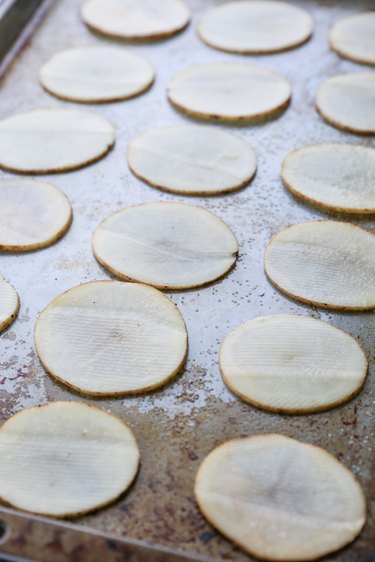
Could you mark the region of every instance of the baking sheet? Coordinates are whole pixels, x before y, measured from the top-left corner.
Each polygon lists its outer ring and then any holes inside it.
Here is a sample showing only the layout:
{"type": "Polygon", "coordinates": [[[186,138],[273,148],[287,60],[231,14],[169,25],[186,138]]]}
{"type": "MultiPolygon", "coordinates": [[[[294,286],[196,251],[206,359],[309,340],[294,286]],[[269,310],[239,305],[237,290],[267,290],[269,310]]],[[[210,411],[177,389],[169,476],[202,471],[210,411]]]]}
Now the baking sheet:
{"type": "MultiPolygon", "coordinates": [[[[198,40],[195,30],[201,12],[220,2],[213,0],[189,0],[194,19],[186,31],[167,41],[130,47],[150,60],[156,69],[156,82],[149,92],[126,102],[86,107],[108,118],[115,124],[117,138],[114,150],[100,162],[79,171],[42,177],[60,187],[69,196],[74,212],[73,223],[65,238],[50,248],[21,255],[0,253],[0,272],[16,287],[21,299],[20,317],[0,337],[0,390],[1,422],[25,407],[57,400],[79,400],[96,404],[122,418],[134,431],[141,449],[142,466],[135,484],[119,502],[94,514],[80,518],[78,522],[98,530],[224,559],[241,562],[250,559],[211,528],[199,513],[192,494],[194,476],[201,460],[215,446],[229,438],[265,432],[278,432],[326,448],[354,472],[365,490],[369,508],[367,525],[359,539],[349,547],[325,559],[343,562],[369,562],[375,550],[373,448],[375,434],[374,405],[373,335],[375,326],[373,313],[335,313],[296,303],[277,292],[266,279],[263,270],[264,248],[272,235],[289,226],[306,220],[330,218],[349,221],[374,231],[372,217],[354,217],[322,212],[295,199],[282,186],[279,175],[282,160],[289,151],[306,144],[325,141],[349,142],[375,147],[374,140],[341,132],[325,124],[314,109],[314,92],[323,78],[339,73],[369,70],[363,66],[341,59],[329,50],[327,33],[333,22],[343,15],[375,7],[371,0],[352,2],[322,0],[299,2],[314,16],[316,29],[312,40],[298,49],[272,56],[244,57],[215,51],[198,40]],[[110,277],[94,259],[91,250],[91,235],[98,223],[109,214],[130,204],[157,200],[187,202],[207,207],[228,223],[237,235],[240,245],[240,255],[236,268],[221,281],[203,289],[170,294],[184,316],[189,333],[189,357],[184,371],[161,390],[137,397],[92,400],[73,393],[57,383],[43,371],[34,350],[33,329],[38,312],[60,293],[80,283],[110,277]],[[125,155],[127,145],[134,136],[151,127],[193,122],[170,107],[165,94],[167,83],[175,72],[191,64],[220,61],[245,60],[279,70],[292,82],[293,94],[291,106],[279,119],[260,126],[229,128],[251,144],[258,156],[258,172],[251,185],[238,193],[208,198],[179,196],[163,193],[144,184],[128,171],[125,155]],[[285,416],[263,412],[243,403],[226,389],[219,374],[218,353],[220,342],[237,325],[258,315],[283,312],[308,315],[328,321],[353,335],[363,347],[371,363],[369,375],[361,393],[349,403],[326,413],[304,416],[285,416]]],[[[79,19],[80,0],[59,0],[50,12],[29,45],[16,60],[0,86],[0,118],[39,107],[85,107],[77,104],[59,101],[43,91],[38,82],[38,70],[52,54],[67,47],[106,44],[111,41],[88,31],[79,19]]]]}
{"type": "Polygon", "coordinates": [[[0,80],[16,55],[22,47],[31,36],[46,13],[54,0],[0,0],[0,80]]]}

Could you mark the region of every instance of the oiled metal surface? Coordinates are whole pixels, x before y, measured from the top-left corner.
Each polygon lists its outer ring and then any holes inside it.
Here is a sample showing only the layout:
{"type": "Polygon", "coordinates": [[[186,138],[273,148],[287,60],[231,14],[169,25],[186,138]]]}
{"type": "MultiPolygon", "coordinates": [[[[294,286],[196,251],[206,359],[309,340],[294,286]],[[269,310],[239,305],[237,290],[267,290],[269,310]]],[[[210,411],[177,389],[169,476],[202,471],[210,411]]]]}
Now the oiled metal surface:
{"type": "MultiPolygon", "coordinates": [[[[373,146],[375,141],[341,132],[324,123],[314,109],[314,92],[323,78],[339,73],[369,69],[341,59],[329,50],[327,32],[333,22],[344,14],[372,7],[372,1],[343,2],[319,1],[301,2],[315,19],[316,31],[311,41],[301,48],[277,55],[258,57],[243,57],[214,51],[197,40],[195,28],[201,12],[217,2],[190,0],[194,20],[185,32],[167,41],[130,47],[148,58],[156,69],[156,82],[147,94],[126,102],[87,107],[107,117],[116,125],[117,139],[115,148],[103,161],[80,171],[45,177],[69,195],[75,215],[71,229],[61,241],[47,249],[22,255],[0,254],[0,271],[18,290],[21,300],[19,319],[0,337],[0,374],[1,416],[3,420],[25,407],[56,400],[82,400],[99,405],[125,420],[135,433],[141,449],[142,464],[138,478],[128,494],[112,506],[79,520],[83,524],[99,530],[227,560],[243,561],[250,559],[211,528],[199,513],[192,494],[194,476],[201,460],[216,445],[231,437],[267,432],[278,432],[326,448],[355,473],[364,488],[368,503],[368,522],[362,535],[353,545],[326,559],[344,562],[369,562],[375,548],[373,467],[375,428],[373,411],[375,400],[372,358],[373,349],[374,317],[372,313],[334,313],[298,304],[279,294],[268,282],[263,271],[264,248],[272,235],[290,225],[307,220],[327,218],[327,214],[297,201],[284,190],[279,177],[282,159],[289,151],[302,145],[322,141],[350,142],[373,146]],[[35,354],[32,329],[38,312],[60,293],[79,283],[109,277],[94,260],[91,249],[91,235],[98,223],[110,213],[133,203],[158,200],[185,201],[201,205],[215,212],[232,227],[240,242],[240,256],[236,268],[223,280],[204,289],[171,294],[186,319],[190,340],[189,357],[185,370],[163,389],[143,396],[108,400],[90,400],[72,393],[45,374],[35,354]],[[233,132],[250,143],[258,155],[258,172],[252,184],[238,193],[212,198],[184,197],[165,194],[142,183],[129,172],[125,157],[126,145],[134,136],[150,127],[192,122],[171,108],[165,94],[167,82],[176,71],[194,63],[238,59],[251,61],[280,71],[292,82],[293,98],[290,108],[277,120],[256,127],[230,127],[233,132]],[[362,392],[349,403],[326,413],[304,416],[284,416],[263,412],[243,403],[226,389],[219,374],[218,349],[223,337],[235,326],[258,315],[278,312],[294,312],[329,321],[357,338],[371,361],[370,372],[362,392]]],[[[75,106],[50,97],[38,83],[38,69],[54,53],[66,47],[105,44],[108,40],[90,33],[80,22],[78,0],[61,0],[50,13],[29,46],[11,68],[0,89],[0,117],[38,107],[75,106]]],[[[348,217],[330,213],[331,218],[350,221],[369,229],[375,229],[371,217],[348,217]]]]}
{"type": "MultiPolygon", "coordinates": [[[[78,561],[103,562],[193,562],[191,557],[174,549],[158,546],[158,548],[136,540],[127,538],[119,538],[106,533],[102,533],[74,524],[42,518],[34,515],[21,513],[5,508],[0,508],[0,521],[5,527],[5,533],[3,547],[0,546],[0,561],[14,555],[22,557],[21,562],[26,562],[32,557],[35,562],[74,562],[78,561]]],[[[214,562],[206,557],[194,556],[194,562],[214,562]]],[[[3,543],[0,535],[0,545],[3,543]]]]}
{"type": "Polygon", "coordinates": [[[2,78],[14,58],[36,29],[41,20],[54,0],[0,0],[0,79],[2,78]]]}

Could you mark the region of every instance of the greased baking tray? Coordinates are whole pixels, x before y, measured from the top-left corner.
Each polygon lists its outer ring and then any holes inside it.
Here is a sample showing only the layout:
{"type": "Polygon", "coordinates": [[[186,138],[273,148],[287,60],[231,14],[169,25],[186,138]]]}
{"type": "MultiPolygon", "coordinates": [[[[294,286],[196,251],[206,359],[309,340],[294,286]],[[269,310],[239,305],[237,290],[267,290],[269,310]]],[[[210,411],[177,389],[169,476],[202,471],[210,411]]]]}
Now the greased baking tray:
{"type": "MultiPolygon", "coordinates": [[[[369,69],[340,58],[328,49],[328,31],[334,21],[346,14],[374,8],[372,0],[334,2],[329,0],[297,2],[311,13],[315,21],[314,37],[301,48],[272,56],[246,57],[215,51],[199,41],[195,31],[201,13],[218,2],[214,0],[187,0],[194,16],[188,30],[167,41],[129,46],[152,61],[157,79],[150,92],[125,102],[85,107],[108,118],[116,127],[116,145],[109,155],[94,165],[75,172],[42,177],[60,187],[69,196],[74,212],[73,224],[65,237],[50,248],[21,255],[0,253],[0,272],[16,287],[21,299],[20,317],[0,337],[0,386],[1,422],[26,407],[57,400],[78,400],[96,404],[126,421],[135,433],[141,450],[142,465],[134,486],[116,504],[75,521],[96,531],[145,541],[223,560],[244,561],[250,559],[209,526],[198,510],[193,495],[193,480],[200,462],[213,447],[229,438],[266,432],[278,432],[326,448],[352,470],[362,484],[368,502],[368,520],[363,533],[353,544],[324,560],[347,562],[371,562],[375,554],[374,485],[375,402],[373,358],[375,325],[373,313],[347,313],[326,311],[296,303],[277,292],[267,280],[263,270],[264,249],[271,236],[290,225],[309,220],[329,218],[351,222],[374,231],[373,217],[349,216],[323,212],[298,201],[285,191],[280,180],[281,161],[288,152],[302,145],[326,141],[346,142],[374,146],[374,140],[341,132],[324,123],[314,108],[314,93],[322,79],[335,74],[369,69]],[[80,283],[110,277],[93,258],[91,247],[92,232],[101,220],[109,214],[131,204],[157,200],[184,201],[208,208],[228,223],[237,235],[240,245],[239,259],[235,269],[222,280],[203,289],[169,293],[182,312],[189,330],[189,357],[184,371],[164,388],[138,397],[93,400],[73,393],[57,383],[44,372],[35,353],[32,333],[38,312],[60,293],[80,283]],[[173,110],[166,98],[167,83],[175,72],[191,64],[222,60],[244,60],[276,69],[291,81],[293,92],[291,107],[278,119],[259,126],[225,127],[250,143],[258,155],[258,172],[252,184],[237,193],[207,198],[179,196],[163,193],[144,184],[130,173],[126,161],[126,148],[131,138],[148,128],[193,121],[173,110]],[[237,325],[255,316],[281,312],[302,314],[328,321],[353,335],[363,347],[370,361],[370,371],[363,390],[350,402],[325,413],[301,416],[288,416],[262,412],[242,402],[226,389],[219,374],[218,351],[222,339],[237,325]]],[[[17,58],[3,80],[0,89],[0,118],[33,108],[77,105],[59,101],[43,91],[38,82],[38,69],[52,54],[67,47],[104,44],[111,41],[89,32],[80,21],[80,0],[59,0],[53,7],[29,44],[17,58]]]]}

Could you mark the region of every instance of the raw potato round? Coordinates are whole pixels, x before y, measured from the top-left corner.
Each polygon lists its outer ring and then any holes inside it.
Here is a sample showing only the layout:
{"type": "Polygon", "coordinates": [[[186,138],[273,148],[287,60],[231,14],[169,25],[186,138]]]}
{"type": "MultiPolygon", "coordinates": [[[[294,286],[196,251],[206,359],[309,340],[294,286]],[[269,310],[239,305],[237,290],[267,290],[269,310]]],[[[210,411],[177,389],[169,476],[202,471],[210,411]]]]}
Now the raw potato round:
{"type": "Polygon", "coordinates": [[[22,179],[0,179],[0,250],[22,252],[47,247],[62,237],[72,222],[72,212],[68,199],[58,188],[51,184],[22,179]]]}
{"type": "Polygon", "coordinates": [[[353,133],[366,135],[375,134],[375,73],[368,72],[366,73],[355,73],[336,76],[326,79],[320,86],[317,93],[316,102],[318,111],[327,122],[336,127],[353,133]]]}
{"type": "Polygon", "coordinates": [[[83,5],[82,12],[82,17],[85,23],[94,31],[114,37],[130,40],[153,40],[166,38],[179,32],[188,25],[190,18],[190,11],[182,0],[90,0],[83,5]]]}
{"type": "Polygon", "coordinates": [[[40,314],[35,327],[35,341],[37,353],[45,369],[53,376],[74,389],[90,395],[102,395],[131,394],[150,390],[160,387],[177,373],[184,363],[187,352],[187,334],[183,319],[176,306],[163,293],[144,285],[114,281],[96,281],[77,286],[64,293],[51,302],[40,314]]]}
{"type": "Polygon", "coordinates": [[[40,72],[40,80],[45,89],[59,98],[80,102],[99,103],[127,99],[142,93],[150,87],[154,79],[154,71],[149,62],[143,57],[121,48],[105,46],[107,47],[92,47],[69,49],[56,54],[43,66],[40,72]]]}
{"type": "Polygon", "coordinates": [[[18,295],[16,291],[12,285],[8,282],[0,275],[0,331],[3,330],[11,324],[15,319],[18,313],[20,304],[18,295]]]}
{"type": "Polygon", "coordinates": [[[375,12],[364,12],[345,17],[339,20],[332,28],[330,34],[330,43],[333,50],[343,57],[361,63],[371,65],[375,65],[375,12]]]}
{"type": "Polygon", "coordinates": [[[375,213],[375,148],[346,144],[320,144],[301,148],[291,153],[285,158],[282,168],[282,179],[286,187],[295,195],[314,204],[336,211],[352,213],[375,213]]]}
{"type": "Polygon", "coordinates": [[[122,210],[110,216],[102,222],[94,233],[93,242],[93,249],[96,259],[105,267],[120,278],[138,281],[152,285],[159,288],[178,289],[192,288],[204,285],[221,277],[233,267],[236,261],[238,250],[238,243],[233,233],[227,225],[216,216],[203,208],[180,203],[157,202],[133,206],[122,210]]]}
{"type": "Polygon", "coordinates": [[[149,184],[162,190],[189,195],[210,195],[233,191],[245,186],[255,176],[256,166],[256,158],[255,153],[249,145],[235,136],[224,131],[196,126],[177,126],[161,129],[152,129],[135,138],[128,146],[128,159],[129,167],[135,175],[149,184]]]}
{"type": "Polygon", "coordinates": [[[253,0],[242,0],[240,1],[228,2],[210,10],[204,15],[199,25],[198,32],[203,41],[218,49],[226,51],[247,54],[258,54],[279,52],[296,47],[307,41],[313,32],[313,21],[307,12],[295,6],[284,2],[263,0],[259,1],[253,0]]]}
{"type": "Polygon", "coordinates": [[[69,171],[93,163],[105,155],[113,145],[115,140],[115,135],[113,125],[100,115],[90,112],[74,109],[42,109],[15,115],[0,122],[0,167],[12,172],[37,174],[69,171]]]}
{"type": "Polygon", "coordinates": [[[265,270],[269,278],[280,291],[298,300],[326,308],[350,310],[365,310],[375,308],[375,235],[351,224],[331,221],[311,221],[290,227],[273,237],[265,252],[265,270]]]}
{"type": "Polygon", "coordinates": [[[290,438],[275,434],[267,434],[229,441],[214,449],[201,464],[195,482],[195,495],[200,508],[211,524],[241,547],[251,554],[265,560],[293,561],[312,560],[334,551],[351,542],[361,531],[365,522],[366,508],[363,492],[352,473],[331,454],[318,447],[302,443],[290,438]]]}
{"type": "Polygon", "coordinates": [[[344,332],[324,322],[312,318],[293,315],[280,314],[256,318],[247,322],[233,331],[224,339],[220,353],[220,367],[224,380],[230,389],[246,401],[258,407],[268,410],[286,413],[303,413],[320,411],[344,402],[356,394],[364,382],[367,370],[367,360],[361,348],[353,338],[344,332]]]}
{"type": "Polygon", "coordinates": [[[80,515],[111,503],[130,486],[137,472],[139,464],[139,451],[133,433],[121,420],[96,407],[76,402],[54,402],[49,404],[24,410],[13,416],[0,427],[0,498],[14,507],[30,512],[62,518],[72,516],[80,515]]]}
{"type": "Polygon", "coordinates": [[[288,81],[278,73],[272,70],[241,62],[219,62],[192,66],[180,72],[173,77],[168,86],[168,99],[176,108],[190,115],[204,119],[231,121],[248,121],[262,119],[278,113],[288,106],[291,95],[291,89],[288,81]]]}

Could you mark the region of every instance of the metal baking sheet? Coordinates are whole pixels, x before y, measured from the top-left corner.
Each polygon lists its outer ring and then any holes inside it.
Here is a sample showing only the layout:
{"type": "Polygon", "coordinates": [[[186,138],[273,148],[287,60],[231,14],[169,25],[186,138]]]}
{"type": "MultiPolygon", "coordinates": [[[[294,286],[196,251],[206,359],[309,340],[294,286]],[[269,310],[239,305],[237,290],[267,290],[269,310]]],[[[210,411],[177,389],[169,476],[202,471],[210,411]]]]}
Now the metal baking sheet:
{"type": "Polygon", "coordinates": [[[53,0],[0,0],[0,80],[18,52],[31,36],[46,13],[53,0]]]}
{"type": "MultiPolygon", "coordinates": [[[[115,123],[117,138],[115,148],[101,161],[80,171],[44,177],[58,186],[70,197],[74,212],[74,221],[67,235],[51,248],[22,255],[0,254],[0,272],[16,287],[21,299],[20,316],[0,338],[0,379],[1,421],[26,407],[57,400],[80,400],[98,405],[125,420],[135,432],[142,453],[142,464],[138,478],[128,494],[111,506],[77,521],[97,530],[227,560],[242,562],[249,558],[209,526],[198,510],[192,494],[194,477],[199,463],[214,446],[229,438],[265,432],[278,432],[326,448],[354,472],[363,486],[368,501],[368,518],[364,533],[351,545],[325,560],[344,562],[370,562],[375,549],[373,462],[375,437],[373,348],[374,317],[372,313],[335,313],[296,303],[277,292],[267,280],[263,271],[264,248],[272,235],[290,225],[309,220],[330,218],[352,222],[370,230],[375,228],[371,217],[353,217],[323,212],[299,202],[286,192],[280,181],[280,168],[283,157],[291,150],[306,144],[324,141],[348,142],[374,146],[374,140],[341,132],[324,123],[314,108],[314,92],[323,78],[339,73],[361,71],[367,68],[341,59],[329,50],[327,33],[333,22],[345,14],[375,7],[371,0],[344,1],[318,0],[299,2],[314,16],[316,29],[312,40],[298,49],[272,56],[244,57],[215,51],[199,41],[194,30],[201,13],[218,2],[214,0],[189,0],[194,19],[187,30],[167,41],[130,47],[150,60],[156,69],[156,82],[148,93],[125,102],[87,107],[115,123]],[[60,293],[80,283],[109,277],[93,258],[91,247],[92,232],[99,222],[110,213],[133,203],[158,200],[190,202],[212,210],[232,227],[240,242],[240,256],[235,269],[221,281],[203,289],[173,293],[171,297],[185,317],[190,337],[189,357],[184,371],[162,390],[136,397],[92,400],[73,393],[57,383],[43,371],[34,350],[33,329],[38,312],[60,293]],[[137,134],[151,127],[193,122],[171,108],[166,98],[166,85],[176,71],[194,63],[238,59],[254,62],[280,71],[292,82],[293,96],[290,108],[277,120],[253,127],[229,127],[233,132],[250,143],[258,156],[258,172],[251,185],[234,194],[206,198],[177,196],[163,193],[142,183],[129,172],[125,156],[127,144],[137,134]],[[363,390],[349,403],[325,413],[302,416],[285,416],[263,412],[243,403],[226,389],[219,374],[218,353],[220,342],[231,329],[253,317],[277,312],[291,312],[323,319],[343,329],[357,338],[371,361],[370,372],[363,390]]],[[[0,117],[40,107],[75,106],[51,97],[38,84],[38,70],[51,55],[66,47],[106,44],[109,40],[89,32],[80,20],[78,0],[60,0],[54,6],[28,46],[17,59],[0,86],[0,117]]]]}

